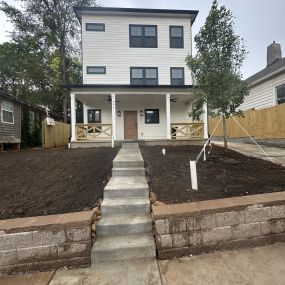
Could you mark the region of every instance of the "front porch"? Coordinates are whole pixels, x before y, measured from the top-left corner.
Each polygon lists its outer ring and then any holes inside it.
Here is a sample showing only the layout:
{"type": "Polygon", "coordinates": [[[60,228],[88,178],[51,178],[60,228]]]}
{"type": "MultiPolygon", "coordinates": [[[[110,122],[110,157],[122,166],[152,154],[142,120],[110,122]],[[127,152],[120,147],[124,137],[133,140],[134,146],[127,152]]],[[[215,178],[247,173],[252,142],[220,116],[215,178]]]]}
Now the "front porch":
{"type": "MultiPolygon", "coordinates": [[[[96,90],[76,90],[71,93],[71,118],[72,134],[71,141],[72,145],[77,147],[81,144],[90,146],[96,144],[99,146],[114,146],[124,141],[138,141],[142,144],[160,142],[164,144],[177,141],[181,144],[192,141],[201,140],[208,137],[208,131],[207,124],[204,120],[205,115],[202,115],[199,122],[195,122],[189,117],[195,97],[192,91],[187,90],[155,90],[135,90],[131,88],[130,90],[110,90],[109,92],[96,90]],[[82,103],[82,115],[78,117],[78,102],[82,103]]],[[[206,105],[203,110],[206,112],[206,105]]]]}

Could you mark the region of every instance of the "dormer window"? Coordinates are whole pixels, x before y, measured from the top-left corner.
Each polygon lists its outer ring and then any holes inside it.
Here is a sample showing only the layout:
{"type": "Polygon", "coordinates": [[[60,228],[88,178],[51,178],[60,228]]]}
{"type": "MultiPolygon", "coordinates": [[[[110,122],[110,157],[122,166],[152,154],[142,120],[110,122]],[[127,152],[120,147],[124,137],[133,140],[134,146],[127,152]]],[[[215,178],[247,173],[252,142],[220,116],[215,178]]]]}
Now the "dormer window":
{"type": "Polygon", "coordinates": [[[92,31],[101,32],[105,32],[105,24],[103,23],[86,23],[86,31],[92,31]]]}
{"type": "Polygon", "coordinates": [[[129,28],[129,45],[130,47],[139,48],[157,48],[157,26],[153,25],[130,25],[129,28]]]}
{"type": "Polygon", "coordinates": [[[184,48],[184,37],[183,26],[170,26],[170,48],[184,48]]]}

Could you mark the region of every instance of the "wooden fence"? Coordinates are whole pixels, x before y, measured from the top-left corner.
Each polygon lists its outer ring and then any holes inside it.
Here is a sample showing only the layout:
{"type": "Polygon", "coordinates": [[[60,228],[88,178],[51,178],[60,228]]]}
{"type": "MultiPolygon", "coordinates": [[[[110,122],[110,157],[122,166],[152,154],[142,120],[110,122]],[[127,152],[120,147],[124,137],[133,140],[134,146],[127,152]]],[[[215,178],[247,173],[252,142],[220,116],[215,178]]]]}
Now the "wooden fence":
{"type": "MultiPolygon", "coordinates": [[[[280,105],[260,110],[250,110],[244,111],[244,117],[235,117],[236,120],[246,129],[249,134],[257,139],[270,139],[285,138],[285,103],[280,105]]],[[[228,136],[231,138],[238,138],[247,137],[246,133],[242,129],[232,118],[227,119],[228,136]]],[[[209,118],[209,132],[211,133],[215,127],[219,120],[219,118],[209,118]]],[[[221,122],[214,135],[215,136],[223,136],[222,122],[221,122]]]]}
{"type": "Polygon", "coordinates": [[[66,146],[68,145],[71,131],[70,130],[70,126],[71,125],[60,122],[55,121],[55,125],[53,126],[48,126],[46,122],[46,120],[44,120],[43,125],[43,147],[46,148],[53,148],[66,146]]]}

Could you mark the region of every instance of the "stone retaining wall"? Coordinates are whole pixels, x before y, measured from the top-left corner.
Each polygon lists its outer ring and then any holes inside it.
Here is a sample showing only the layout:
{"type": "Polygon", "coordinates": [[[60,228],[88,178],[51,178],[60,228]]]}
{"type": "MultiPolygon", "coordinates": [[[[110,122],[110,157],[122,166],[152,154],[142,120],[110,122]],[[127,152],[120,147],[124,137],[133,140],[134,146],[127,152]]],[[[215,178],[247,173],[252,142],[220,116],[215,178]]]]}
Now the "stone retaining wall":
{"type": "Polygon", "coordinates": [[[0,275],[17,272],[24,272],[29,271],[54,269],[64,267],[77,267],[90,264],[91,244],[91,226],[94,216],[94,211],[88,211],[84,212],[74,213],[59,215],[52,215],[39,217],[23,218],[4,220],[0,220],[0,275]]]}
{"type": "Polygon", "coordinates": [[[262,245],[272,243],[279,241],[285,241],[285,192],[272,193],[223,199],[190,203],[158,206],[153,206],[153,213],[155,236],[159,259],[164,259],[218,250],[238,248],[262,245]]]}

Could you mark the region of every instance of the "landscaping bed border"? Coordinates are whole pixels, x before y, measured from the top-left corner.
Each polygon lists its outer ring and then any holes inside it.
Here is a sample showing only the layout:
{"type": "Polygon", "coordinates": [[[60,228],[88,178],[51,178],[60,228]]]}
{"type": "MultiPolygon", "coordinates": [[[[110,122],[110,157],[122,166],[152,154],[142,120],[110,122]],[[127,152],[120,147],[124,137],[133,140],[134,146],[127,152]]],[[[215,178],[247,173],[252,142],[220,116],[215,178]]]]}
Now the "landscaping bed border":
{"type": "Polygon", "coordinates": [[[3,220],[0,220],[0,275],[22,272],[51,270],[66,267],[80,267],[90,265],[91,248],[92,244],[91,226],[95,218],[95,210],[63,214],[3,220]]]}
{"type": "Polygon", "coordinates": [[[254,195],[188,203],[156,206],[152,207],[152,213],[154,224],[154,232],[158,254],[158,258],[163,259],[206,253],[218,250],[223,250],[262,245],[285,241],[285,192],[270,193],[254,195]]]}

